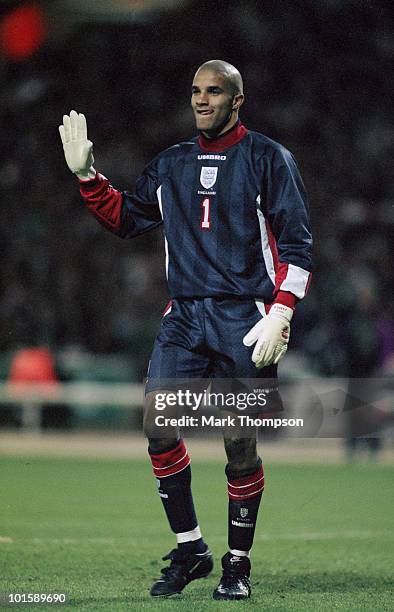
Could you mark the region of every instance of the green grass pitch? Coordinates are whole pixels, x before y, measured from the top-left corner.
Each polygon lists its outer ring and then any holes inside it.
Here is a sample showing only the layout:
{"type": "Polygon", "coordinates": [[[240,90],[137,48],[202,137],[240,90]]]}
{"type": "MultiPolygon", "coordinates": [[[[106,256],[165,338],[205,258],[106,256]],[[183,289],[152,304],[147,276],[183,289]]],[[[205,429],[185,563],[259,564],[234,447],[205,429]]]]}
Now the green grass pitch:
{"type": "MultiPolygon", "coordinates": [[[[200,524],[215,557],[216,566],[210,578],[191,583],[182,594],[166,600],[151,600],[147,589],[164,564],[159,558],[173,547],[173,536],[169,533],[148,460],[114,460],[31,458],[1,458],[0,464],[0,592],[38,593],[43,592],[66,592],[69,597],[69,608],[80,611],[107,610],[191,611],[248,609],[273,611],[314,610],[368,610],[381,611],[394,609],[391,575],[393,566],[393,493],[392,468],[378,464],[348,465],[266,465],[266,484],[252,557],[253,596],[248,602],[215,602],[210,597],[219,577],[219,558],[226,550],[226,491],[222,464],[214,461],[193,463],[193,488],[200,524]]],[[[26,605],[19,610],[55,610],[63,606],[26,605]]]]}

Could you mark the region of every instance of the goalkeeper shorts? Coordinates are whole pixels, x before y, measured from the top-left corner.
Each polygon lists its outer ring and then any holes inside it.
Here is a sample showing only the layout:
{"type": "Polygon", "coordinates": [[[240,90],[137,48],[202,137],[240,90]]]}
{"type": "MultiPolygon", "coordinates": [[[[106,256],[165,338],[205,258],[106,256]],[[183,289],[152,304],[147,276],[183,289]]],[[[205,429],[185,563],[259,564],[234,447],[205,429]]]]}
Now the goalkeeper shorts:
{"type": "MultiPolygon", "coordinates": [[[[244,336],[262,317],[262,309],[264,305],[251,298],[242,299],[209,297],[196,299],[173,299],[165,310],[160,329],[155,341],[146,379],[145,394],[155,390],[202,389],[209,385],[212,392],[234,393],[257,392],[265,393],[268,400],[255,406],[248,406],[247,413],[252,414],[275,412],[283,408],[278,390],[277,375],[277,364],[258,369],[252,361],[253,347],[246,347],[243,343],[244,336]]],[[[238,410],[226,404],[222,409],[234,412],[238,410]]]]}

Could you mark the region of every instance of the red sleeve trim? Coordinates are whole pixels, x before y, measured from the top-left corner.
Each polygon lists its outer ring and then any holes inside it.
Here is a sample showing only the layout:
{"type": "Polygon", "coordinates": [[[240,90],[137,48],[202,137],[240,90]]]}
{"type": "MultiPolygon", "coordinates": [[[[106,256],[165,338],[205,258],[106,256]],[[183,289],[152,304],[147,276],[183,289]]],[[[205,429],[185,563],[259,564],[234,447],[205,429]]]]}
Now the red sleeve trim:
{"type": "Polygon", "coordinates": [[[96,179],[99,175],[100,174],[96,171],[95,177],[87,179],[81,179],[77,177],[80,184],[82,184],[91,183],[91,182],[96,180],[96,179]]]}
{"type": "Polygon", "coordinates": [[[96,176],[92,179],[84,180],[78,179],[79,183],[80,191],[82,195],[91,193],[105,182],[108,182],[108,179],[103,175],[97,172],[96,171],[96,176]]]}
{"type": "Polygon", "coordinates": [[[290,292],[284,291],[279,291],[276,296],[274,303],[278,303],[286,306],[293,309],[294,310],[296,305],[298,301],[298,299],[295,295],[290,292]]]}
{"type": "Polygon", "coordinates": [[[109,180],[101,174],[97,173],[95,178],[88,181],[80,181],[80,193],[89,211],[108,229],[114,232],[120,231],[121,222],[122,194],[110,185],[109,180]]]}

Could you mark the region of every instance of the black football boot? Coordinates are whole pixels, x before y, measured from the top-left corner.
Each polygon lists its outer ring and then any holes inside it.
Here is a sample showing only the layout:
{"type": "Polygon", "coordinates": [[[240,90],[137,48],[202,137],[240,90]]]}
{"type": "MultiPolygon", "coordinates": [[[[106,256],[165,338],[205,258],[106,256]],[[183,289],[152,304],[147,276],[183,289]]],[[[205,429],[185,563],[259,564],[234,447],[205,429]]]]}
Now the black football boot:
{"type": "Polygon", "coordinates": [[[213,594],[214,600],[239,600],[249,598],[251,594],[250,573],[251,566],[249,558],[236,556],[229,552],[222,557],[222,564],[223,572],[222,577],[218,585],[213,594]]]}
{"type": "Polygon", "coordinates": [[[196,579],[205,577],[210,573],[213,568],[213,557],[208,547],[205,552],[198,554],[185,553],[178,549],[174,549],[162,559],[171,561],[169,566],[161,570],[162,576],[151,586],[150,595],[154,597],[164,597],[173,595],[181,592],[189,582],[196,579]]]}

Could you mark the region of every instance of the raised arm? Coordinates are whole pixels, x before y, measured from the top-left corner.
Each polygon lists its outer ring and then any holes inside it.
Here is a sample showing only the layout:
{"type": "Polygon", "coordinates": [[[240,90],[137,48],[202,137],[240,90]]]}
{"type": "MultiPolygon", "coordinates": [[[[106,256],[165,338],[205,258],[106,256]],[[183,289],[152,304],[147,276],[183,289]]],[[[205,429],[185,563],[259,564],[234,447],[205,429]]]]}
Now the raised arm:
{"type": "Polygon", "coordinates": [[[151,163],[144,171],[137,181],[134,193],[126,191],[121,192],[112,186],[107,178],[99,173],[94,169],[93,144],[88,138],[86,120],[84,115],[73,110],[69,115],[63,115],[63,123],[59,128],[66,162],[70,170],[79,178],[81,195],[90,213],[108,230],[123,238],[129,238],[139,235],[156,227],[162,223],[162,219],[156,191],[159,187],[155,162],[151,163]]]}

